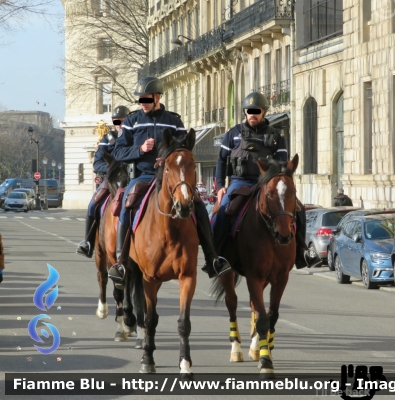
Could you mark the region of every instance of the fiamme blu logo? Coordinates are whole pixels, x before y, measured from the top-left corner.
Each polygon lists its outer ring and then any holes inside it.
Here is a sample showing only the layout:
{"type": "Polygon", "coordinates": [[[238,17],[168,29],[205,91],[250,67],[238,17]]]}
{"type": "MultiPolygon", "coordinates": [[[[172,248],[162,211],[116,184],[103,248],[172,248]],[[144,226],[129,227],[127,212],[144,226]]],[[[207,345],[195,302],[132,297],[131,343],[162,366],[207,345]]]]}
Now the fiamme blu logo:
{"type": "MultiPolygon", "coordinates": [[[[50,320],[50,316],[46,314],[39,314],[31,319],[28,325],[28,331],[31,338],[38,343],[44,343],[44,341],[37,332],[37,329],[41,329],[40,334],[48,339],[51,333],[53,340],[52,347],[46,348],[35,345],[36,350],[43,354],[49,354],[55,351],[60,346],[60,336],[59,332],[55,326],[48,322],[40,321],[45,319],[50,320]],[[42,326],[38,327],[39,322],[49,329],[50,333],[42,326]]],[[[55,302],[58,296],[58,287],[56,284],[59,279],[59,274],[55,268],[48,264],[49,275],[46,281],[45,281],[39,285],[34,294],[33,299],[34,305],[39,309],[43,311],[48,311],[55,302]]]]}

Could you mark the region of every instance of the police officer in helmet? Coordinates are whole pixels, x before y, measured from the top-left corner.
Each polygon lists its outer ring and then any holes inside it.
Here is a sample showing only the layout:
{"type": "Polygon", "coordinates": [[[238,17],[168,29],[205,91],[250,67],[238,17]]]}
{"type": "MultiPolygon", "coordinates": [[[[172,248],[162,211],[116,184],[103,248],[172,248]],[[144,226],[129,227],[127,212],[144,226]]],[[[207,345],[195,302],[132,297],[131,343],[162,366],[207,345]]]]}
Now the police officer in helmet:
{"type": "MultiPolygon", "coordinates": [[[[80,242],[75,253],[91,258],[93,253],[98,222],[95,220],[95,212],[102,205],[97,203],[95,204],[94,200],[98,191],[106,187],[106,182],[105,178],[107,171],[107,165],[103,157],[103,153],[104,151],[111,154],[114,148],[116,140],[121,129],[122,123],[130,111],[126,106],[121,105],[114,108],[111,118],[115,129],[108,131],[107,125],[103,124],[107,132],[103,136],[98,144],[97,149],[95,153],[93,167],[95,173],[102,178],[102,182],[100,183],[89,204],[88,211],[86,219],[85,236],[86,239],[80,242]]],[[[97,214],[96,218],[100,218],[97,214]]]]}
{"type": "MultiPolygon", "coordinates": [[[[174,137],[179,140],[185,138],[186,130],[178,114],[166,110],[164,105],[160,103],[160,98],[164,91],[162,81],[155,77],[149,76],[139,80],[134,92],[142,109],[132,113],[125,119],[122,130],[117,140],[113,154],[117,160],[132,164],[134,169],[134,176],[125,190],[117,233],[116,248],[118,263],[109,269],[109,277],[118,283],[123,276],[129,250],[130,240],[128,236],[128,232],[131,222],[129,213],[125,206],[127,195],[137,181],[150,182],[154,177],[156,171],[154,167],[158,154],[158,144],[162,141],[163,131],[167,129],[171,130],[174,137]]],[[[220,274],[230,270],[230,266],[225,259],[217,257],[213,246],[209,219],[203,202],[195,201],[195,207],[199,239],[205,255],[206,262],[220,274]]]]}
{"type": "MultiPolygon", "coordinates": [[[[263,94],[258,92],[252,92],[244,99],[242,106],[246,121],[238,124],[226,133],[223,140],[217,162],[216,171],[217,194],[220,205],[217,215],[214,237],[214,245],[219,255],[224,253],[228,235],[230,231],[230,224],[225,209],[230,201],[229,196],[233,191],[244,185],[251,187],[257,184],[260,173],[259,169],[254,160],[258,158],[272,158],[278,161],[288,161],[288,154],[285,139],[280,132],[271,126],[265,116],[269,106],[269,102],[263,94]],[[230,155],[232,173],[230,175],[230,186],[225,189],[225,179],[228,174],[227,167],[227,159],[230,155]]],[[[298,253],[296,263],[297,267],[312,266],[317,266],[320,262],[319,258],[309,258],[308,253],[304,251],[306,246],[300,234],[298,242],[298,253]],[[302,252],[299,250],[303,246],[302,252]]],[[[298,218],[301,231],[306,230],[303,224],[305,220],[303,208],[302,216],[298,218]]],[[[202,269],[206,272],[210,274],[210,270],[202,269]]]]}

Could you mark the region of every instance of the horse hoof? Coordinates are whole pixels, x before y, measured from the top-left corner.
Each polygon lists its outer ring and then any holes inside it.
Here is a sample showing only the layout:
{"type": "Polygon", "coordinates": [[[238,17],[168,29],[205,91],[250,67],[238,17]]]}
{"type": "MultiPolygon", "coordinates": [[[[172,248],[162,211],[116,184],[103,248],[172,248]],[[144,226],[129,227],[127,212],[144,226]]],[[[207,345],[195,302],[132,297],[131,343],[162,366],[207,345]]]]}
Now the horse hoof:
{"type": "Polygon", "coordinates": [[[141,349],[143,346],[143,339],[137,339],[136,341],[135,348],[137,349],[141,349]]]}
{"type": "Polygon", "coordinates": [[[156,373],[155,364],[150,365],[142,364],[139,372],[142,373],[146,373],[150,374],[152,373],[156,373]]]}
{"type": "Polygon", "coordinates": [[[187,381],[194,381],[194,374],[192,373],[180,373],[180,380],[187,381]]]}
{"type": "Polygon", "coordinates": [[[250,359],[252,359],[254,361],[258,361],[260,357],[260,350],[255,350],[251,348],[249,350],[249,355],[250,359]]]}
{"type": "Polygon", "coordinates": [[[231,353],[230,362],[243,362],[244,360],[243,353],[241,352],[233,352],[231,353]]]}
{"type": "Polygon", "coordinates": [[[100,300],[99,299],[98,307],[96,311],[96,316],[100,318],[100,319],[104,319],[108,316],[109,312],[108,305],[107,303],[102,304],[100,300]]]}
{"type": "Polygon", "coordinates": [[[260,377],[263,379],[274,379],[275,377],[274,370],[269,368],[262,368],[260,371],[260,377]]]}
{"type": "Polygon", "coordinates": [[[128,337],[137,337],[137,332],[135,331],[128,331],[127,334],[128,337]]]}
{"type": "Polygon", "coordinates": [[[114,341],[119,342],[123,342],[128,341],[128,337],[127,332],[116,332],[115,336],[114,341]]]}

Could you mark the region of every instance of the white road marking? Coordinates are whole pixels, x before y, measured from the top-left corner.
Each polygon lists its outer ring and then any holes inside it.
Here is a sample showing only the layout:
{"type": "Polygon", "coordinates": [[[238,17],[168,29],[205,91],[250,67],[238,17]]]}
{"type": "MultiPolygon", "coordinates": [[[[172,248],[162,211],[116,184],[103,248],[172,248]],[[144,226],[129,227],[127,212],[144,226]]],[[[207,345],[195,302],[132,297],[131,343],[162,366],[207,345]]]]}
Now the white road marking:
{"type": "Polygon", "coordinates": [[[30,217],[30,219],[41,219],[38,217],[30,217]]]}
{"type": "Polygon", "coordinates": [[[65,217],[60,218],[63,220],[70,220],[72,219],[65,217]]]}
{"type": "Polygon", "coordinates": [[[16,219],[24,219],[24,217],[18,216],[13,217],[16,219]]]}
{"type": "Polygon", "coordinates": [[[47,219],[53,220],[56,218],[52,217],[44,217],[47,219]]]}
{"type": "Polygon", "coordinates": [[[4,218],[2,219],[6,218],[5,219],[8,217],[4,216],[0,216],[0,218],[4,218]]]}
{"type": "Polygon", "coordinates": [[[285,209],[284,206],[285,193],[287,188],[286,184],[281,180],[278,183],[276,188],[277,188],[278,193],[281,205],[282,205],[283,210],[285,209]]]}
{"type": "Polygon", "coordinates": [[[80,221],[85,221],[85,218],[75,218],[80,221]]]}

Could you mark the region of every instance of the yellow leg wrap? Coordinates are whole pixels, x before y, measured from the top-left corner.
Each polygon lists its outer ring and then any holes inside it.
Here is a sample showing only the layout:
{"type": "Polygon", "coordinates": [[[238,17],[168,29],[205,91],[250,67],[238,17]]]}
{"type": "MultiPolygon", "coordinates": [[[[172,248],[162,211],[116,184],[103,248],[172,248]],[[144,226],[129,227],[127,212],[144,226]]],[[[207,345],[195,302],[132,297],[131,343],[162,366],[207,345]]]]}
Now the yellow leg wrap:
{"type": "Polygon", "coordinates": [[[273,350],[274,346],[274,337],[275,333],[274,330],[272,333],[269,329],[267,336],[267,341],[269,345],[269,349],[272,350],[273,350]]]}
{"type": "Polygon", "coordinates": [[[266,339],[263,339],[259,341],[260,351],[260,357],[268,356],[268,357],[272,358],[270,350],[270,348],[268,347],[268,343],[266,339]]]}
{"type": "Polygon", "coordinates": [[[237,320],[234,322],[230,322],[230,333],[229,338],[232,343],[232,339],[236,338],[239,343],[241,343],[241,339],[240,334],[238,328],[237,320]]]}

